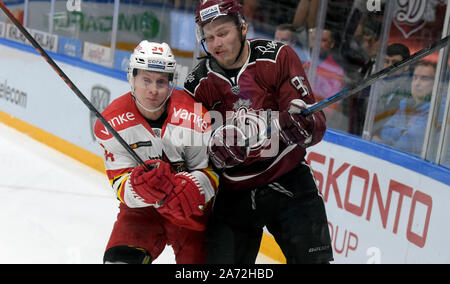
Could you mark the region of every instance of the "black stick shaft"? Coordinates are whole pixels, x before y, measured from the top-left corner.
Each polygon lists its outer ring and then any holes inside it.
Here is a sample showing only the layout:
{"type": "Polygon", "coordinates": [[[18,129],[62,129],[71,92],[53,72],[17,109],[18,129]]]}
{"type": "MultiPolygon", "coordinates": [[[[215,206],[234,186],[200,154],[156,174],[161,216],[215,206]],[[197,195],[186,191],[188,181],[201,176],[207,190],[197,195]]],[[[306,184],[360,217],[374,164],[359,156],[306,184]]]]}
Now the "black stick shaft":
{"type": "MultiPolygon", "coordinates": [[[[411,56],[386,68],[381,70],[378,72],[373,74],[363,81],[358,83],[357,86],[351,89],[347,88],[339,92],[325,100],[321,101],[302,111],[301,114],[305,116],[311,115],[341,100],[358,93],[369,86],[404,67],[410,65],[448,45],[450,42],[450,35],[437,41],[431,45],[417,52],[411,56]]],[[[245,146],[248,147],[252,141],[257,141],[258,136],[256,136],[245,139],[245,146]]],[[[269,127],[266,134],[270,135],[271,132],[270,121],[268,123],[269,127]]]]}
{"type": "Polygon", "coordinates": [[[118,141],[128,152],[132,156],[135,161],[149,171],[151,170],[144,162],[131,148],[115,130],[100,113],[82,93],[74,83],[70,79],[60,68],[54,61],[40,45],[31,35],[25,28],[13,15],[2,1],[0,1],[0,7],[3,11],[14,24],[22,33],[30,43],[34,46],[37,51],[47,62],[63,80],[67,85],[88,108],[91,112],[95,114],[100,121],[106,128],[118,141]]]}
{"type": "Polygon", "coordinates": [[[437,41],[431,45],[421,50],[409,57],[386,68],[381,70],[378,72],[373,74],[363,81],[358,83],[357,86],[351,89],[345,89],[339,92],[331,97],[316,104],[302,111],[302,115],[307,116],[317,112],[341,100],[351,96],[361,91],[374,83],[379,80],[382,79],[404,67],[414,63],[433,53],[446,46],[450,43],[450,35],[444,38],[437,41]]]}

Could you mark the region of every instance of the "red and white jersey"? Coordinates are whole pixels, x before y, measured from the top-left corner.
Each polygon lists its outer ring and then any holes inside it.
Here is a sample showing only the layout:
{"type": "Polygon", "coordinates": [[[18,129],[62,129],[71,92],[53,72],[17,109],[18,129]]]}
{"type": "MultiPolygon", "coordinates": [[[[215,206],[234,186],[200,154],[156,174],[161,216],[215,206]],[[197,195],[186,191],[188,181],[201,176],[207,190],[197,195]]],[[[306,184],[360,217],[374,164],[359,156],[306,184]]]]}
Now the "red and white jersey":
{"type": "MultiPolygon", "coordinates": [[[[279,111],[288,110],[291,101],[301,99],[308,105],[315,104],[315,99],[301,62],[294,50],[290,47],[278,42],[261,39],[248,40],[249,50],[249,56],[246,62],[234,78],[230,78],[214,59],[208,58],[202,60],[186,78],[184,89],[200,102],[213,114],[212,110],[219,112],[224,118],[229,117],[229,111],[242,111],[242,108],[255,111],[264,110],[279,111]]],[[[221,187],[232,189],[250,189],[268,183],[291,170],[304,160],[306,152],[304,148],[296,145],[288,146],[280,141],[277,153],[272,158],[250,160],[241,165],[225,170],[221,176],[221,187]]],[[[309,146],[316,144],[321,140],[325,132],[325,115],[321,112],[313,114],[315,123],[313,139],[309,146]]]]}
{"type": "MultiPolygon", "coordinates": [[[[167,104],[167,118],[162,124],[162,128],[152,128],[149,123],[138,110],[130,92],[113,101],[102,114],[109,123],[144,162],[150,159],[162,159],[171,163],[175,170],[179,172],[184,171],[189,172],[194,179],[200,184],[205,194],[206,203],[215,195],[218,184],[218,177],[209,166],[209,159],[206,146],[210,135],[210,121],[209,114],[203,106],[183,91],[174,90],[167,104]]],[[[129,177],[132,171],[138,164],[121,144],[111,134],[101,122],[97,120],[94,131],[97,141],[104,149],[104,160],[107,174],[118,199],[131,208],[146,207],[150,205],[145,203],[133,191],[129,177]]]]}

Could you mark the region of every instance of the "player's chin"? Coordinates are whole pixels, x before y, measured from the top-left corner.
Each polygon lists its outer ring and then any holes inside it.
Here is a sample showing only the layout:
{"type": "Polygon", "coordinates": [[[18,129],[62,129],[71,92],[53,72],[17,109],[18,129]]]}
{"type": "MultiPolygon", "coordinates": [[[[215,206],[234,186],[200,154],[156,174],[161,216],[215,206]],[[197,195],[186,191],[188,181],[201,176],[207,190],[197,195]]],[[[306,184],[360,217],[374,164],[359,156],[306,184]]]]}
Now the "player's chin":
{"type": "Polygon", "coordinates": [[[152,107],[156,107],[154,106],[158,107],[163,101],[163,99],[159,98],[146,98],[144,101],[147,106],[152,107]]]}
{"type": "Polygon", "coordinates": [[[222,67],[226,69],[230,69],[234,62],[231,59],[223,57],[217,57],[216,59],[219,64],[222,67]]]}

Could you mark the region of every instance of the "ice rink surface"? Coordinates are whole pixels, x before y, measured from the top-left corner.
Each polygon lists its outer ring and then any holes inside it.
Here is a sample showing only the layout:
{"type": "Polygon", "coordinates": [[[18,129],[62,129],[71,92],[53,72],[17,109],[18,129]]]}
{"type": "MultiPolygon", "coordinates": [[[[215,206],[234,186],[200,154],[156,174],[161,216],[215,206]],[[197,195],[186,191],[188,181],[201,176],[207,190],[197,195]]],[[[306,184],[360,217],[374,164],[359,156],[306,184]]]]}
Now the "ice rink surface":
{"type": "MultiPolygon", "coordinates": [[[[49,263],[66,264],[102,264],[103,253],[118,212],[118,203],[105,175],[45,145],[38,142],[26,135],[0,123],[0,226],[0,264],[45,264],[49,263]]],[[[166,247],[165,251],[152,263],[157,264],[168,264],[175,263],[172,247],[166,247]]],[[[277,263],[260,253],[256,263],[277,263]]]]}
{"type": "MultiPolygon", "coordinates": [[[[1,202],[0,215],[0,264],[11,263],[102,263],[103,253],[118,211],[118,202],[115,198],[105,175],[82,164],[34,140],[26,135],[0,123],[0,198],[1,202]]],[[[166,247],[166,251],[153,263],[175,263],[172,247],[166,247]]]]}

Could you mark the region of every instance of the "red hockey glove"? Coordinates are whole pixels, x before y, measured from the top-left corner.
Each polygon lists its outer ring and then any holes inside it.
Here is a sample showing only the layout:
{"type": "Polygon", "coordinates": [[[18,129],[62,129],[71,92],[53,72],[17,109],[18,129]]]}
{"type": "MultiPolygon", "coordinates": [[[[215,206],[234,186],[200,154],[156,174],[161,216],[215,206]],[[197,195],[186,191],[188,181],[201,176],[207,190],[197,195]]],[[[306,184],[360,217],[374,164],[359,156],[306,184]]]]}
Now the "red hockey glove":
{"type": "Polygon", "coordinates": [[[205,194],[197,178],[186,172],[182,172],[175,175],[175,186],[173,190],[164,201],[163,206],[157,209],[159,212],[171,216],[170,220],[175,224],[183,226],[190,222],[189,219],[193,218],[196,216],[202,216],[205,205],[205,194]]]}
{"type": "Polygon", "coordinates": [[[305,117],[301,113],[302,109],[306,109],[306,105],[303,101],[299,100],[293,100],[290,105],[289,111],[283,111],[279,113],[278,126],[279,135],[283,142],[289,145],[293,144],[297,144],[305,148],[311,143],[312,139],[312,134],[314,127],[314,120],[312,116],[305,117]]]}
{"type": "Polygon", "coordinates": [[[131,184],[135,193],[143,199],[145,203],[146,203],[158,206],[163,199],[174,189],[174,176],[171,172],[171,168],[170,164],[160,160],[148,160],[144,163],[148,165],[152,170],[147,172],[142,165],[135,167],[130,176],[131,184]]]}
{"type": "Polygon", "coordinates": [[[231,125],[227,125],[217,129],[212,136],[209,142],[208,153],[213,163],[218,169],[229,168],[233,167],[240,164],[244,162],[247,157],[248,153],[248,149],[242,145],[245,139],[245,136],[240,129],[235,126],[231,125]]]}

